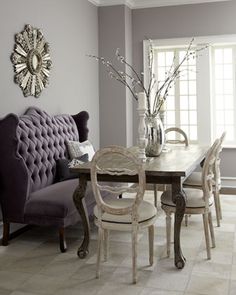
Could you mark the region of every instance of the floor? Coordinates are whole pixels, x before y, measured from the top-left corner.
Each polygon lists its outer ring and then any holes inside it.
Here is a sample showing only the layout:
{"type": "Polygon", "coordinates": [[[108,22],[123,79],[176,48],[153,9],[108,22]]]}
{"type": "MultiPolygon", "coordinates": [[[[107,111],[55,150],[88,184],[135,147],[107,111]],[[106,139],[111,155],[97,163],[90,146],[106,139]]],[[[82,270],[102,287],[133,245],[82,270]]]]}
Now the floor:
{"type": "MultiPolygon", "coordinates": [[[[216,243],[216,248],[212,250],[212,260],[206,260],[205,242],[203,233],[202,220],[201,216],[190,216],[188,227],[182,226],[181,236],[183,253],[187,259],[186,267],[182,270],[177,270],[173,263],[173,253],[170,258],[166,258],[165,243],[165,217],[160,208],[158,212],[158,217],[155,230],[155,258],[153,267],[148,267],[148,255],[147,232],[142,232],[139,236],[138,271],[138,282],[135,286],[131,284],[132,277],[131,272],[131,252],[130,233],[111,233],[110,242],[110,257],[108,262],[102,264],[102,271],[100,280],[95,278],[96,243],[96,227],[92,225],[92,238],[89,256],[83,260],[77,258],[76,251],[80,241],[77,237],[82,229],[78,226],[72,227],[67,230],[67,237],[68,251],[62,255],[58,249],[57,232],[51,228],[36,228],[25,233],[12,241],[8,247],[0,247],[0,295],[37,295],[41,294],[74,295],[113,295],[117,294],[128,295],[213,295],[236,295],[236,230],[235,226],[236,218],[236,196],[222,195],[223,220],[220,228],[215,227],[216,243]]],[[[152,200],[152,192],[147,192],[145,197],[152,200]]]]}

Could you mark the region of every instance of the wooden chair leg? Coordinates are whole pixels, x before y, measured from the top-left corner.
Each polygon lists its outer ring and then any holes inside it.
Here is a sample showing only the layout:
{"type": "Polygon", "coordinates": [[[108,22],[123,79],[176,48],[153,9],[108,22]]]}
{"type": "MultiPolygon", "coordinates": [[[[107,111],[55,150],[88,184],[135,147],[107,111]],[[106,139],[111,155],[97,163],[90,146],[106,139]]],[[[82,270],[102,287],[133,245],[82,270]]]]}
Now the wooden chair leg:
{"type": "Polygon", "coordinates": [[[220,193],[219,191],[217,196],[218,198],[219,212],[220,220],[222,220],[222,213],[221,204],[220,197],[220,193]]]}
{"type": "Polygon", "coordinates": [[[170,257],[170,253],[171,239],[171,213],[166,212],[166,234],[167,250],[167,257],[170,257]]]}
{"type": "Polygon", "coordinates": [[[219,197],[218,199],[217,193],[218,192],[214,191],[214,201],[216,214],[217,226],[220,227],[220,210],[219,205],[220,207],[219,201],[219,197]]]}
{"type": "Polygon", "coordinates": [[[191,218],[191,214],[185,214],[184,216],[185,224],[186,228],[188,225],[188,223],[190,216],[191,218]]]}
{"type": "Polygon", "coordinates": [[[99,227],[98,230],[98,237],[97,252],[97,258],[96,273],[96,278],[99,278],[100,276],[100,267],[101,257],[102,243],[102,239],[104,234],[102,228],[99,227]]]}
{"type": "Polygon", "coordinates": [[[62,227],[60,228],[59,229],[59,238],[60,246],[60,250],[62,253],[66,252],[67,248],[65,237],[65,229],[66,228],[62,227]]]}
{"type": "Polygon", "coordinates": [[[217,196],[219,208],[219,215],[221,221],[222,219],[222,212],[221,205],[220,196],[220,192],[218,189],[217,194],[217,196]]]}
{"type": "Polygon", "coordinates": [[[208,227],[208,215],[209,214],[205,213],[202,215],[203,217],[204,230],[205,236],[206,245],[207,255],[207,259],[211,259],[210,246],[209,232],[208,227]]]}
{"type": "Polygon", "coordinates": [[[136,284],[137,282],[137,227],[135,227],[132,231],[132,262],[133,278],[133,283],[136,284]]]}
{"type": "Polygon", "coordinates": [[[107,261],[109,253],[109,230],[105,229],[104,230],[104,248],[103,246],[104,252],[104,261],[107,261]]]}
{"type": "Polygon", "coordinates": [[[185,217],[185,225],[187,228],[188,224],[188,215],[186,213],[184,217],[185,217]]]}
{"type": "Polygon", "coordinates": [[[208,219],[210,232],[211,236],[212,246],[214,248],[216,247],[215,240],[214,230],[212,220],[212,215],[210,211],[208,214],[208,219]]]}
{"type": "Polygon", "coordinates": [[[153,185],[154,195],[154,204],[157,209],[157,185],[155,184],[153,185]]]}
{"type": "Polygon", "coordinates": [[[153,265],[154,248],[154,225],[152,225],[148,227],[149,243],[149,261],[150,265],[153,265]]]}
{"type": "Polygon", "coordinates": [[[10,223],[8,222],[3,222],[3,233],[2,244],[3,246],[7,246],[9,242],[10,230],[10,223]]]}

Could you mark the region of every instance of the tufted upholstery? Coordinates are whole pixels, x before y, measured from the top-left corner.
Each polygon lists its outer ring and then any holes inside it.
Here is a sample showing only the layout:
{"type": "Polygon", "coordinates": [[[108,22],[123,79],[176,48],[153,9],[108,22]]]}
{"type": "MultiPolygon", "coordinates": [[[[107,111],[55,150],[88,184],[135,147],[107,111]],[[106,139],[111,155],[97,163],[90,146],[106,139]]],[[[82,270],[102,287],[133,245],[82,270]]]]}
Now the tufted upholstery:
{"type": "MultiPolygon", "coordinates": [[[[87,121],[89,117],[87,112],[83,111],[73,117],[68,115],[49,116],[46,112],[36,108],[29,108],[24,115],[19,117],[13,113],[0,120],[0,164],[0,199],[4,222],[29,223],[25,218],[25,205],[30,198],[35,192],[40,193],[45,188],[55,183],[56,167],[56,160],[60,158],[67,158],[66,140],[86,140],[88,134],[87,121]],[[77,125],[79,127],[79,134],[77,125]]],[[[67,198],[70,198],[70,202],[73,204],[71,193],[69,191],[67,198]]],[[[31,215],[31,223],[38,224],[33,222],[33,218],[31,215]]],[[[55,189],[54,193],[56,196],[57,192],[55,189]]],[[[48,195],[49,199],[52,196],[48,195]]]]}
{"type": "MultiPolygon", "coordinates": [[[[19,117],[13,113],[0,120],[0,200],[3,217],[3,234],[2,243],[5,247],[8,244],[10,223],[18,223],[45,226],[53,226],[58,228],[61,253],[66,251],[65,235],[64,232],[66,227],[74,224],[80,220],[80,216],[73,202],[73,193],[78,185],[78,179],[71,179],[60,182],[56,182],[56,160],[68,158],[66,144],[66,140],[86,141],[88,138],[88,129],[87,124],[89,117],[88,113],[83,111],[73,116],[67,115],[50,116],[45,112],[37,108],[29,108],[24,115],[19,117]]],[[[88,184],[83,202],[87,209],[88,216],[93,214],[92,213],[95,202],[94,196],[90,185],[88,184]]],[[[111,194],[104,192],[103,197],[110,198],[111,194]]]]}
{"type": "Polygon", "coordinates": [[[29,110],[27,114],[21,117],[19,123],[17,130],[18,146],[18,153],[25,161],[30,181],[30,192],[33,192],[45,187],[53,183],[55,179],[56,169],[56,160],[62,158],[67,158],[66,140],[79,140],[79,137],[76,125],[74,119],[68,115],[63,115],[51,117],[46,113],[40,110],[29,110]]]}

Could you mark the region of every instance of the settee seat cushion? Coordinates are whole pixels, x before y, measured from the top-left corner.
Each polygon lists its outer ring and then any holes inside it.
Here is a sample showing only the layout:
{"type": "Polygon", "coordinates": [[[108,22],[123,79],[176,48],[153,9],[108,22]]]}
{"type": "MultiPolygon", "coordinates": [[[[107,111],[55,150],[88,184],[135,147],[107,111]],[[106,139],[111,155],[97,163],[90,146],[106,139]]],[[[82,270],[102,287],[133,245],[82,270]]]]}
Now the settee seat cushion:
{"type": "MultiPolygon", "coordinates": [[[[31,193],[25,205],[25,222],[29,224],[45,225],[49,225],[53,223],[58,225],[59,227],[63,226],[65,227],[71,224],[74,224],[81,219],[76,208],[73,201],[73,194],[78,184],[78,179],[71,179],[69,180],[53,184],[35,192],[31,193]]],[[[94,199],[90,184],[88,184],[85,196],[85,200],[87,205],[89,205],[94,202],[94,199]]]]}

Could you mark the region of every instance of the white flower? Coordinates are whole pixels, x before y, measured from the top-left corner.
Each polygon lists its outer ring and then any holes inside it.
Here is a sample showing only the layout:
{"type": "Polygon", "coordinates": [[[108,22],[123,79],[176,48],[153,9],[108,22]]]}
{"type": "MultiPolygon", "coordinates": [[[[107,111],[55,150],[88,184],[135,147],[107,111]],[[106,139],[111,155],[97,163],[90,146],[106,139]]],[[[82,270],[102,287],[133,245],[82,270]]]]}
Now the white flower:
{"type": "Polygon", "coordinates": [[[117,48],[115,54],[119,62],[125,65],[127,71],[117,69],[110,61],[106,61],[104,57],[100,57],[89,55],[99,61],[104,65],[106,65],[109,69],[108,73],[111,78],[114,78],[128,88],[132,94],[137,101],[137,92],[145,92],[147,99],[147,113],[150,115],[156,115],[160,111],[163,104],[168,96],[169,90],[173,86],[183,70],[181,70],[181,65],[190,58],[196,58],[199,51],[204,50],[207,46],[194,50],[192,48],[193,43],[193,39],[192,39],[186,51],[186,53],[182,60],[176,65],[176,57],[173,58],[173,62],[169,70],[165,74],[165,80],[161,82],[156,79],[156,75],[153,71],[153,65],[154,61],[153,48],[152,40],[149,40],[148,65],[149,79],[149,83],[147,87],[145,87],[143,81],[144,73],[142,72],[139,74],[131,64],[126,60],[124,56],[120,55],[120,50],[121,49],[117,48]],[[151,107],[151,93],[153,96],[153,104],[151,107]]]}

